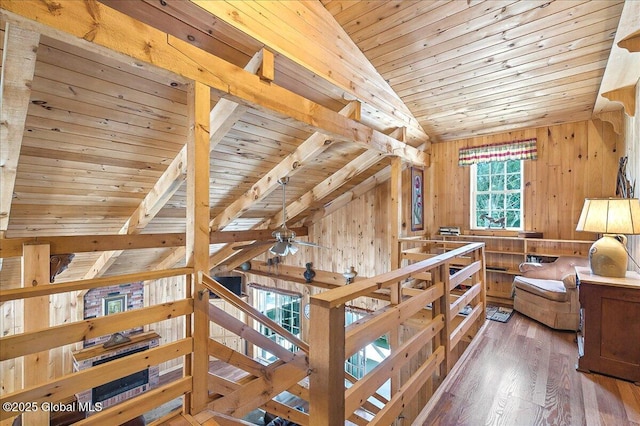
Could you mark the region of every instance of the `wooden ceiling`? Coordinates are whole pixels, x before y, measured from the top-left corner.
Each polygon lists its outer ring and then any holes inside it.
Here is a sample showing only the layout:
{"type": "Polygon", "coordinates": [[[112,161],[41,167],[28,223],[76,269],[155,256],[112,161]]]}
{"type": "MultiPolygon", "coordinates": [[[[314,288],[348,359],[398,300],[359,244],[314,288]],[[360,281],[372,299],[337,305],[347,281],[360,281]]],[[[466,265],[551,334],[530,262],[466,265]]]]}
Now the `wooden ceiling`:
{"type": "Polygon", "coordinates": [[[435,140],[449,140],[557,123],[590,119],[624,2],[618,1],[384,1],[321,0],[326,7],[409,108],[429,135],[435,140]]]}
{"type": "MultiPolygon", "coordinates": [[[[590,118],[622,8],[622,1],[355,1],[289,2],[129,1],[105,0],[101,3],[248,70],[263,47],[276,54],[274,83],[323,107],[353,116],[353,100],[361,101],[360,121],[373,129],[405,141],[408,148],[429,149],[429,143],[507,130],[590,118]]],[[[4,12],[0,39],[9,51],[2,65],[6,84],[30,81],[29,62],[33,62],[31,90],[2,95],[19,111],[9,118],[18,122],[22,103],[24,127],[8,155],[18,163],[13,189],[3,178],[2,191],[10,197],[9,214],[2,217],[5,237],[185,232],[186,193],[180,155],[189,130],[187,79],[109,53],[88,43],[77,43],[37,24],[22,34],[19,25],[4,26],[16,17],[4,12]],[[18,55],[18,66],[11,64],[11,55],[18,55]]],[[[210,198],[213,229],[237,230],[279,225],[282,207],[281,192],[273,177],[292,176],[287,189],[289,224],[320,217],[331,202],[334,207],[387,178],[389,160],[384,153],[330,137],[315,136],[306,123],[262,108],[244,105],[233,114],[223,115],[224,105],[214,90],[212,106],[220,122],[217,141],[212,144],[210,198]]],[[[91,252],[78,255],[61,281],[133,271],[141,266],[170,266],[182,255],[166,248],[132,251],[105,258],[91,252]]],[[[2,263],[1,283],[19,284],[19,259],[11,258],[2,263]]],[[[2,9],[22,8],[23,2],[7,0],[2,9]]],[[[212,245],[212,256],[222,246],[212,245]]]]}

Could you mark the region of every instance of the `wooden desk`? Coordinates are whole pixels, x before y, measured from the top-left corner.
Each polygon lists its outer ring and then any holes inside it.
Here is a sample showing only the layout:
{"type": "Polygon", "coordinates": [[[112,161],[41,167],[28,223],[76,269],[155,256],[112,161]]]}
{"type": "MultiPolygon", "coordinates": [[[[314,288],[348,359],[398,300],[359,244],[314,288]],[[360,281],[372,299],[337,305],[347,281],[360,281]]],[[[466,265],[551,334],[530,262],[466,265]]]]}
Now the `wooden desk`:
{"type": "Polygon", "coordinates": [[[596,372],[635,382],[640,384],[640,274],[628,271],[625,278],[615,278],[593,275],[589,268],[576,267],[579,283],[579,297],[583,318],[582,336],[584,345],[584,352],[579,359],[578,370],[584,372],[596,372]]]}

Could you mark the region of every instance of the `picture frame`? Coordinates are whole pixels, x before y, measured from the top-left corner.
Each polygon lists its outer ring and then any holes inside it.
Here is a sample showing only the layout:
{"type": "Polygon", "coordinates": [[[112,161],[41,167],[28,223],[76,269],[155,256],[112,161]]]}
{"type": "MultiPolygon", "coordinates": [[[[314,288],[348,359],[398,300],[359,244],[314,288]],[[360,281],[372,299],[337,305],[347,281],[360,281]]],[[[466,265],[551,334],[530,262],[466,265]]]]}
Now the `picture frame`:
{"type": "Polygon", "coordinates": [[[417,231],[424,230],[424,172],[422,168],[415,167],[411,167],[411,196],[410,215],[411,231],[417,231]]]}
{"type": "Polygon", "coordinates": [[[113,314],[125,312],[127,309],[127,294],[123,294],[119,295],[110,296],[103,298],[103,315],[105,316],[113,314]]]}

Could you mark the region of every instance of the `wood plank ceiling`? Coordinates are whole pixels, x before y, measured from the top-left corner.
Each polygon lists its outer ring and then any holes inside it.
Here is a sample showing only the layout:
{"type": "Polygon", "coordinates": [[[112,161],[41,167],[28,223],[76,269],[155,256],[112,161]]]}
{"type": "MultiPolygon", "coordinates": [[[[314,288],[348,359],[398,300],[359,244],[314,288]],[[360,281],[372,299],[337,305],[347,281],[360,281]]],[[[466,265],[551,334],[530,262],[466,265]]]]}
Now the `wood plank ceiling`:
{"type": "Polygon", "coordinates": [[[405,103],[433,140],[450,140],[523,128],[590,119],[624,1],[376,1],[322,0],[325,6],[405,103]]]}
{"type": "MultiPolygon", "coordinates": [[[[106,0],[102,3],[244,68],[265,45],[276,53],[275,83],[337,112],[356,99],[362,100],[361,122],[386,134],[405,126],[408,146],[428,148],[429,140],[441,141],[524,127],[589,119],[624,2],[618,1],[399,1],[245,2],[202,2],[206,8],[225,8],[215,17],[191,2],[106,0]],[[314,17],[315,33],[308,33],[324,51],[306,57],[300,52],[296,61],[292,49],[314,53],[311,45],[290,46],[269,38],[302,27],[314,17]],[[253,28],[271,23],[276,30],[253,35],[236,16],[248,16],[252,8],[265,8],[254,16],[253,28]],[[346,66],[324,72],[322,58],[342,58],[346,66]],[[265,12],[278,6],[278,17],[265,12]]],[[[124,62],[93,49],[70,44],[49,34],[40,36],[8,223],[4,229],[7,237],[133,233],[185,232],[186,190],[179,179],[174,192],[161,178],[183,148],[188,130],[187,85],[182,78],[124,62]],[[140,208],[153,210],[151,220],[134,230],[129,227],[140,208]]],[[[243,204],[243,198],[258,186],[260,179],[293,154],[310,149],[310,130],[298,122],[251,107],[230,122],[211,154],[211,217],[215,224],[233,206],[243,206],[241,213],[223,221],[225,229],[248,229],[266,221],[277,226],[282,209],[279,188],[271,184],[256,202],[243,204]]],[[[389,163],[382,155],[345,142],[332,142],[296,165],[287,192],[292,213],[291,224],[321,211],[327,203],[384,173],[389,163]]],[[[95,275],[131,272],[143,265],[165,265],[169,249],[128,251],[109,260],[90,253],[77,256],[61,281],[95,275]]],[[[10,286],[19,285],[19,260],[15,258],[3,261],[0,283],[10,286]]],[[[3,22],[0,43],[8,36],[3,22]]],[[[212,107],[220,104],[214,94],[212,107]]]]}

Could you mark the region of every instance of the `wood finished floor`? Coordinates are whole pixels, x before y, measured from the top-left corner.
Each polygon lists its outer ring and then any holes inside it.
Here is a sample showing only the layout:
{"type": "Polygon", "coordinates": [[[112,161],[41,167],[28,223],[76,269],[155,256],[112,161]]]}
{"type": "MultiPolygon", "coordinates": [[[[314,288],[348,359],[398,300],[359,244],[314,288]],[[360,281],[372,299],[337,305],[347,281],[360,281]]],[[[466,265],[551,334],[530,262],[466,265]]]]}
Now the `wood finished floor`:
{"type": "Polygon", "coordinates": [[[594,425],[611,426],[640,425],[640,387],[628,382],[597,374],[584,374],[575,370],[578,357],[575,333],[555,331],[516,312],[508,323],[489,322],[477,345],[473,345],[466,360],[452,376],[453,380],[443,383],[441,397],[429,404],[429,414],[419,416],[414,425],[493,425],[516,426],[539,425],[594,425]]]}

